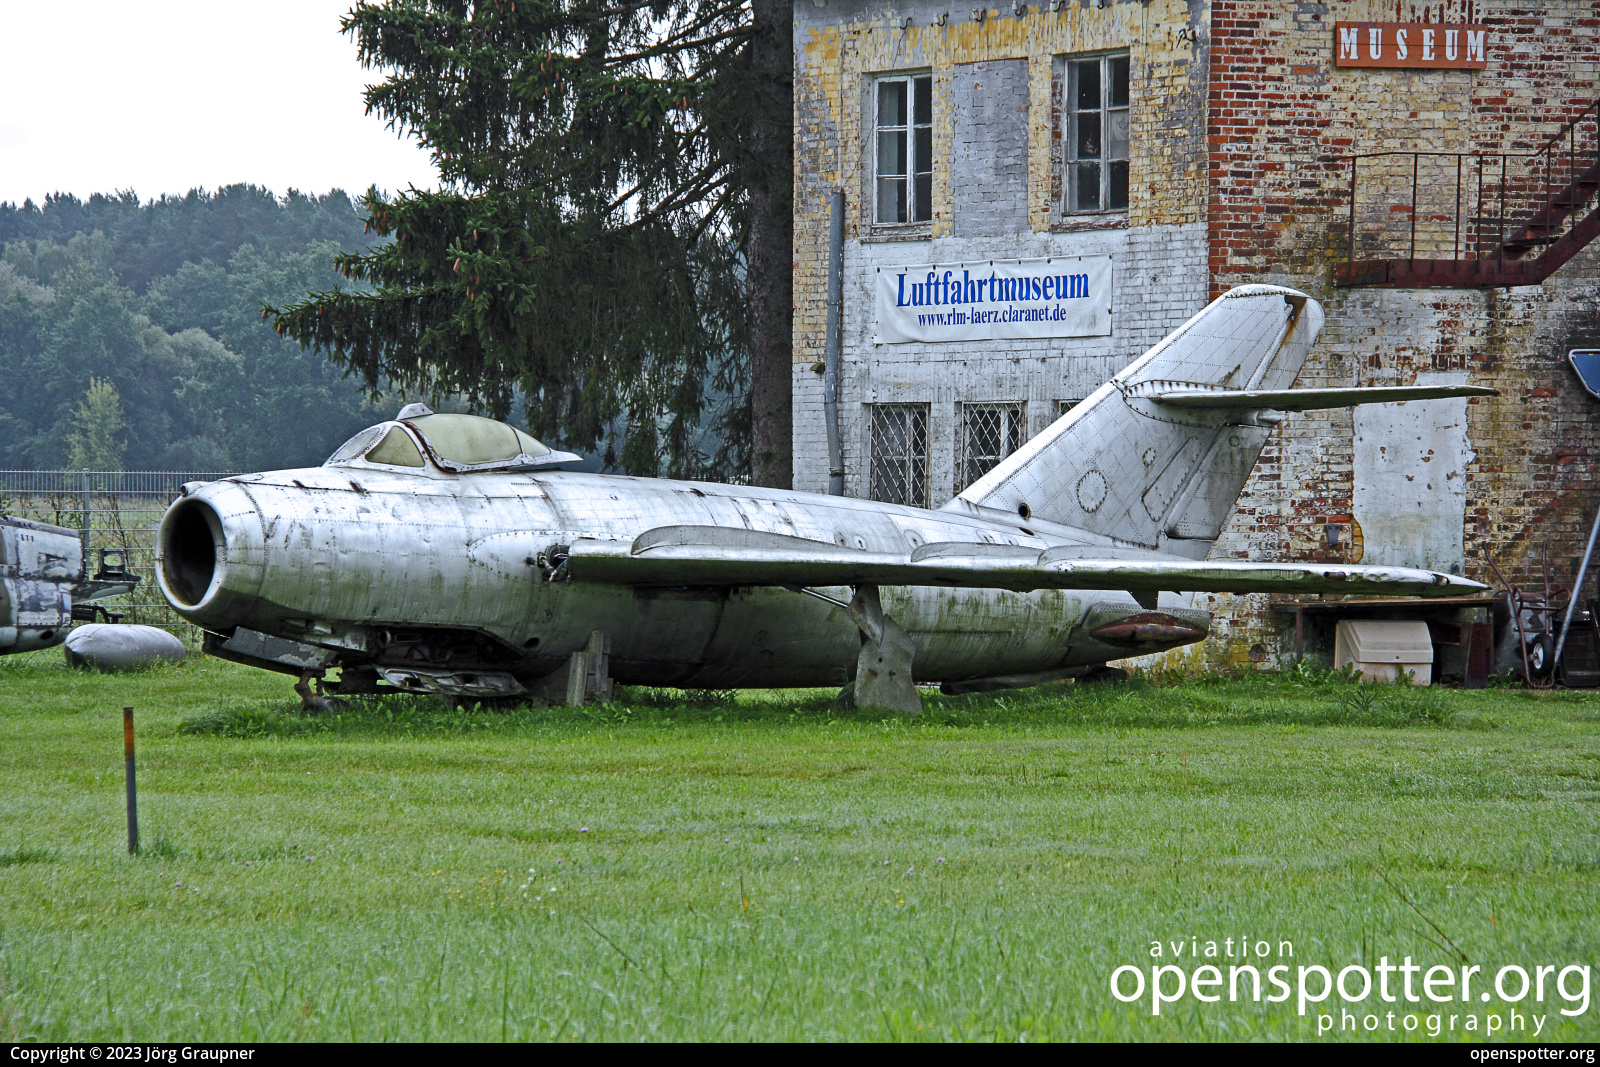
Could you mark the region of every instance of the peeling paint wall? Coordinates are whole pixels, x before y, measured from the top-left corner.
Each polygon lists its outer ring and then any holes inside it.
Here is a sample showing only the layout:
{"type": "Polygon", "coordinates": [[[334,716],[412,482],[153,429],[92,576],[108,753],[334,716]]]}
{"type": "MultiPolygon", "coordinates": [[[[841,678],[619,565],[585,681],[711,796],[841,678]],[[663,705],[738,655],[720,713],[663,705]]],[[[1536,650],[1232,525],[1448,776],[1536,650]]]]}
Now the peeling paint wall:
{"type": "MultiPolygon", "coordinates": [[[[1600,3],[1419,3],[1361,0],[1335,4],[1218,1],[1211,5],[1212,74],[1209,80],[1210,292],[1266,279],[1302,288],[1324,302],[1328,324],[1299,379],[1300,386],[1410,384],[1442,379],[1498,388],[1501,396],[1451,404],[1450,429],[1416,425],[1411,405],[1292,415],[1275,433],[1213,554],[1239,558],[1458,563],[1468,576],[1492,582],[1491,555],[1513,581],[1540,584],[1540,548],[1547,549],[1555,576],[1570,575],[1600,499],[1600,407],[1585,395],[1563,362],[1566,350],[1600,339],[1600,244],[1592,245],[1539,286],[1484,291],[1335,288],[1330,275],[1346,252],[1349,169],[1341,157],[1379,151],[1530,152],[1600,94],[1600,3]],[[1493,42],[1487,71],[1343,70],[1332,65],[1333,21],[1463,21],[1488,24],[1493,42]],[[1359,540],[1328,547],[1323,527],[1356,519],[1359,540]],[[1414,453],[1402,462],[1372,457],[1367,445],[1403,448],[1408,436],[1414,453]],[[1442,454],[1459,478],[1406,480],[1430,472],[1442,454]]],[[[1255,596],[1222,602],[1212,644],[1215,659],[1269,665],[1294,648],[1292,627],[1255,596]]]]}
{"type": "Polygon", "coordinates": [[[823,492],[827,480],[820,366],[825,344],[828,197],[842,187],[847,198],[841,416],[848,495],[866,496],[867,404],[929,404],[929,499],[935,507],[956,493],[960,403],[1025,404],[1030,435],[1055,419],[1059,400],[1082,398],[1205,304],[1204,35],[1195,29],[1201,8],[1183,0],[1068,7],[988,7],[979,23],[965,10],[920,0],[879,4],[802,0],[795,8],[796,85],[795,488],[823,492]],[[876,268],[924,263],[1106,254],[1116,256],[1113,336],[993,343],[874,345],[872,276],[876,268]],[[1058,101],[1061,56],[1126,49],[1131,59],[1130,184],[1138,186],[1127,211],[1063,218],[1059,209],[1061,154],[1058,101]],[[876,76],[910,72],[933,74],[933,220],[920,226],[875,227],[871,210],[872,91],[876,76]]]}
{"type": "MultiPolygon", "coordinates": [[[[1463,399],[1359,407],[1353,412],[1353,517],[1363,536],[1363,563],[1408,566],[1457,573],[1463,569],[1467,471],[1475,457],[1467,435],[1467,401],[1463,399]]],[[[1417,385],[1465,385],[1466,372],[1425,372],[1417,375],[1417,385]]]]}

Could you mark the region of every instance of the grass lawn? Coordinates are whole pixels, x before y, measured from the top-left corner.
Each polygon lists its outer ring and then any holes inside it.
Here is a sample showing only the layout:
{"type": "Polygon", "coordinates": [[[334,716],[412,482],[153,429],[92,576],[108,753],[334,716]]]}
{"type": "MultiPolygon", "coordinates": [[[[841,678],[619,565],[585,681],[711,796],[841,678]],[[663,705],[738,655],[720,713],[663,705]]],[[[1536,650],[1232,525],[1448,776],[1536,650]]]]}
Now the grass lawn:
{"type": "MultiPolygon", "coordinates": [[[[1318,674],[1072,688],[964,698],[931,697],[921,720],[833,714],[830,693],[674,694],[635,690],[610,708],[458,712],[428,699],[381,699],[311,720],[297,713],[287,678],[196,657],[183,666],[115,677],[73,672],[43,653],[0,660],[0,1039],[833,1039],[1311,1038],[1339,997],[1307,1006],[1228,999],[1120,1002],[1109,991],[1115,968],[1203,964],[1206,941],[1267,943],[1269,965],[1373,968],[1379,959],[1482,969],[1467,1004],[1368,1000],[1347,1010],[1377,1018],[1379,1030],[1326,1036],[1423,1038],[1434,1014],[1445,1038],[1483,1038],[1491,1014],[1503,1029],[1512,1006],[1478,999],[1502,966],[1595,965],[1600,941],[1600,696],[1358,687],[1318,674]],[[120,713],[123,703],[137,707],[143,852],[125,854],[120,713]]],[[[1600,1004],[1571,1018],[1550,974],[1542,1005],[1529,996],[1515,1010],[1544,1019],[1541,1040],[1600,1040],[1600,1004]]]]}

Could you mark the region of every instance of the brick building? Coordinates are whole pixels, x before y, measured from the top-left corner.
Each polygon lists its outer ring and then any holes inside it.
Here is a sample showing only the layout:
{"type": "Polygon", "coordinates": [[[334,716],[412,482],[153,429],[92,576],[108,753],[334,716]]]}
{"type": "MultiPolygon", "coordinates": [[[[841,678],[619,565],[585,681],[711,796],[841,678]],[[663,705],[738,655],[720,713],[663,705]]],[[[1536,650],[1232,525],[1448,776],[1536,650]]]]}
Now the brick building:
{"type": "MultiPolygon", "coordinates": [[[[1600,213],[1594,214],[1600,3],[1313,3],[1306,0],[1048,0],[974,9],[936,0],[797,0],[795,8],[795,488],[826,492],[829,472],[823,394],[831,199],[844,191],[839,407],[845,493],[938,506],[1228,287],[1260,280],[1295,286],[1323,301],[1329,321],[1300,378],[1301,386],[1467,382],[1500,388],[1499,398],[1293,414],[1274,431],[1232,516],[1215,541],[1187,547],[1221,558],[1313,558],[1422,565],[1488,578],[1488,554],[1519,581],[1536,572],[1543,547],[1565,574],[1593,516],[1600,413],[1563,362],[1566,350],[1600,343],[1600,213]],[[959,328],[933,337],[915,323],[972,307],[973,293],[1077,294],[1078,276],[1103,314],[1035,325],[959,328]]],[[[1213,658],[1269,663],[1285,635],[1259,598],[1217,598],[1213,658]]]]}

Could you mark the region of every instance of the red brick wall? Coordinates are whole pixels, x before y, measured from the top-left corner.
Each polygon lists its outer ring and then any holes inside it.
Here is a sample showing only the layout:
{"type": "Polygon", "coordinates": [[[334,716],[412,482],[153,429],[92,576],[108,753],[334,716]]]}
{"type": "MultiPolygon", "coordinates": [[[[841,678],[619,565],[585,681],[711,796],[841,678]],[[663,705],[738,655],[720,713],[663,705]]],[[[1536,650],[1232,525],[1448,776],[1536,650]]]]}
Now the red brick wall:
{"type": "MultiPolygon", "coordinates": [[[[1423,370],[1467,370],[1473,383],[1500,388],[1502,396],[1469,406],[1469,437],[1477,458],[1467,469],[1466,573],[1492,581],[1490,554],[1516,582],[1541,583],[1540,548],[1547,552],[1556,581],[1569,574],[1600,499],[1600,405],[1584,394],[1563,362],[1566,349],[1600,343],[1600,241],[1537,287],[1490,291],[1344,289],[1332,285],[1332,267],[1346,254],[1349,154],[1387,151],[1530,152],[1600,94],[1600,3],[1296,3],[1291,0],[1212,0],[1209,26],[1208,221],[1211,292],[1248,282],[1275,281],[1307,290],[1325,303],[1329,325],[1301,377],[1301,385],[1410,383],[1423,370]],[[1332,65],[1335,21],[1484,22],[1491,31],[1489,69],[1477,72],[1343,70],[1332,65]]],[[[1348,411],[1293,415],[1268,444],[1217,556],[1326,558],[1321,524],[1349,516],[1352,496],[1352,423],[1348,411]]],[[[1226,655],[1239,662],[1251,646],[1259,662],[1285,646],[1285,633],[1254,602],[1222,608],[1237,620],[1226,655]]]]}

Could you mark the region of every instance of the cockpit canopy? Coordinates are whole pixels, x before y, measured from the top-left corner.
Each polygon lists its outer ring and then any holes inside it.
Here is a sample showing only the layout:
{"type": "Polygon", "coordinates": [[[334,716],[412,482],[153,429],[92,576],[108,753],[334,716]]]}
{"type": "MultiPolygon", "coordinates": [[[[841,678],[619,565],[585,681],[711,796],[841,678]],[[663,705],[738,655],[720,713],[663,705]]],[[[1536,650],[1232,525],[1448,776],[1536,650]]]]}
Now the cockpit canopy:
{"type": "Polygon", "coordinates": [[[535,469],[580,461],[581,456],[553,450],[531,436],[504,423],[472,415],[435,413],[422,404],[411,404],[401,410],[397,420],[370,427],[358,433],[332,454],[324,465],[333,466],[370,463],[384,466],[424,468],[423,449],[434,465],[447,472],[462,473],[535,469]]]}

